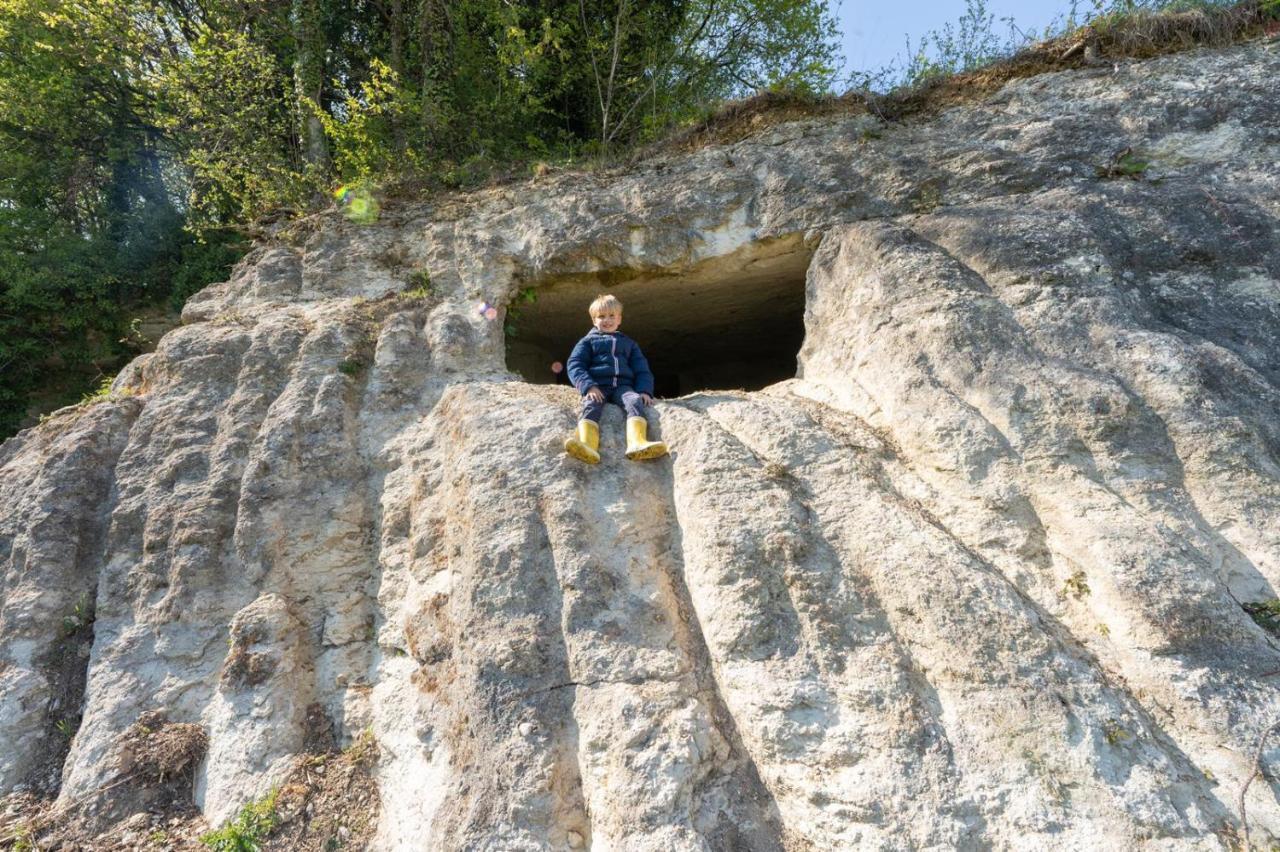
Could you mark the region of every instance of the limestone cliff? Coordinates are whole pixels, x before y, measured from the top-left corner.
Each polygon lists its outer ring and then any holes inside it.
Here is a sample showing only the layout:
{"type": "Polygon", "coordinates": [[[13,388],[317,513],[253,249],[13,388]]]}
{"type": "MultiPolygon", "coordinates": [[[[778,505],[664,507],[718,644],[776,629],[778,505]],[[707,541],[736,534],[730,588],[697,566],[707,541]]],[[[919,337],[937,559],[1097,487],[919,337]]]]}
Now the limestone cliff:
{"type": "Polygon", "coordinates": [[[192,298],[181,326],[121,374],[111,400],[62,412],[0,447],[0,790],[60,790],[61,812],[110,824],[150,801],[132,766],[152,710],[207,737],[192,795],[213,826],[285,779],[322,730],[342,746],[372,732],[378,808],[364,839],[380,850],[1227,849],[1280,841],[1280,735],[1263,737],[1280,716],[1280,639],[1245,610],[1280,591],[1280,39],[1242,45],[1015,81],[981,102],[901,125],[863,116],[788,122],[732,144],[652,158],[622,174],[568,175],[429,204],[388,207],[374,225],[324,215],[276,231],[226,281],[192,298]],[[576,395],[547,369],[587,327],[585,304],[606,288],[625,302],[624,327],[646,347],[664,384],[650,421],[673,455],[647,464],[622,460],[620,411],[605,416],[601,466],[590,469],[560,451],[575,420],[576,395]]]}

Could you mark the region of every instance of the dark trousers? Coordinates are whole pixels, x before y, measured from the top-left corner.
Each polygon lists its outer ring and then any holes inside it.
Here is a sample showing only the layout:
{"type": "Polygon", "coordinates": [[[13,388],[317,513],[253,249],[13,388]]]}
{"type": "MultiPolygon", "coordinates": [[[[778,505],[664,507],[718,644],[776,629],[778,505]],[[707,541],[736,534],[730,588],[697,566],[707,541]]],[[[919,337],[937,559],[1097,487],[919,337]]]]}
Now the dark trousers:
{"type": "Polygon", "coordinates": [[[615,388],[600,387],[600,390],[605,393],[605,402],[596,402],[588,396],[583,396],[582,418],[599,423],[606,403],[612,403],[625,409],[628,417],[644,417],[644,403],[639,394],[629,387],[621,386],[615,388]]]}

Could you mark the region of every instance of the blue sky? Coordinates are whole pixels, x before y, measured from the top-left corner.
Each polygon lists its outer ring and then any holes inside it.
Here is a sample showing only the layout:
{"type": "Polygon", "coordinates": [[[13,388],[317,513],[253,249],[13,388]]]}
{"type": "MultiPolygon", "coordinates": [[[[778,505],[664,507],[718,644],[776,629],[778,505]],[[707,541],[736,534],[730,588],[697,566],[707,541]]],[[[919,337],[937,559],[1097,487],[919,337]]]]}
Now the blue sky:
{"type": "MultiPolygon", "coordinates": [[[[841,0],[835,14],[842,33],[842,46],[846,63],[845,72],[875,70],[905,56],[907,34],[915,44],[926,32],[937,29],[947,22],[955,23],[965,12],[965,0],[925,0],[918,2],[903,0],[841,0]]],[[[1000,19],[1011,16],[1022,30],[1041,32],[1056,16],[1063,15],[1069,8],[1070,0],[988,0],[986,9],[996,17],[994,27],[1002,39],[1009,29],[1000,19]]],[[[839,0],[829,0],[834,7],[839,0]]],[[[1080,3],[1082,10],[1088,3],[1080,3]]]]}

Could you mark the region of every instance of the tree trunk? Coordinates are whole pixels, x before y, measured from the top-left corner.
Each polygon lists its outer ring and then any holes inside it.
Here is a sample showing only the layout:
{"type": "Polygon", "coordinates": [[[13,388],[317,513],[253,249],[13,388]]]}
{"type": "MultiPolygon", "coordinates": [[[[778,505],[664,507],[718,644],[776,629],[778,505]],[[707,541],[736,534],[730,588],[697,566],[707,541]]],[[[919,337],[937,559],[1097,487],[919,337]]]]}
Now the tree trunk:
{"type": "Polygon", "coordinates": [[[294,59],[294,81],[296,104],[300,116],[303,154],[306,164],[322,176],[327,176],[329,169],[329,154],[323,126],[317,113],[321,108],[325,69],[325,46],[321,27],[318,0],[293,0],[291,22],[296,48],[294,59]]]}
{"type": "MultiPolygon", "coordinates": [[[[397,86],[402,87],[407,84],[407,69],[405,64],[404,51],[405,26],[403,0],[392,0],[390,7],[389,33],[390,41],[390,65],[396,77],[397,86]]],[[[391,115],[392,132],[397,153],[403,154],[407,148],[405,129],[403,116],[396,112],[391,115]]]]}

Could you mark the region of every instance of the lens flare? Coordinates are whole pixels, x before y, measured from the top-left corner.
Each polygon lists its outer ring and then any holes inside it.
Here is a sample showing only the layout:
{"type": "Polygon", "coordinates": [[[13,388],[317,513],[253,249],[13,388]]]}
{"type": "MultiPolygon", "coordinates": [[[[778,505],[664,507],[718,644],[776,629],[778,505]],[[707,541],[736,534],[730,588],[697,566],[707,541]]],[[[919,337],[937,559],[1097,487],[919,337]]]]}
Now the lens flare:
{"type": "Polygon", "coordinates": [[[551,364],[551,372],[558,374],[563,371],[563,365],[560,361],[556,361],[551,364]]]}
{"type": "Polygon", "coordinates": [[[497,309],[493,307],[488,307],[484,313],[485,318],[489,320],[495,320],[498,314],[497,309]]]}
{"type": "Polygon", "coordinates": [[[343,185],[334,190],[333,197],[348,220],[359,224],[369,224],[377,220],[380,212],[380,206],[368,187],[360,185],[343,185]]]}

